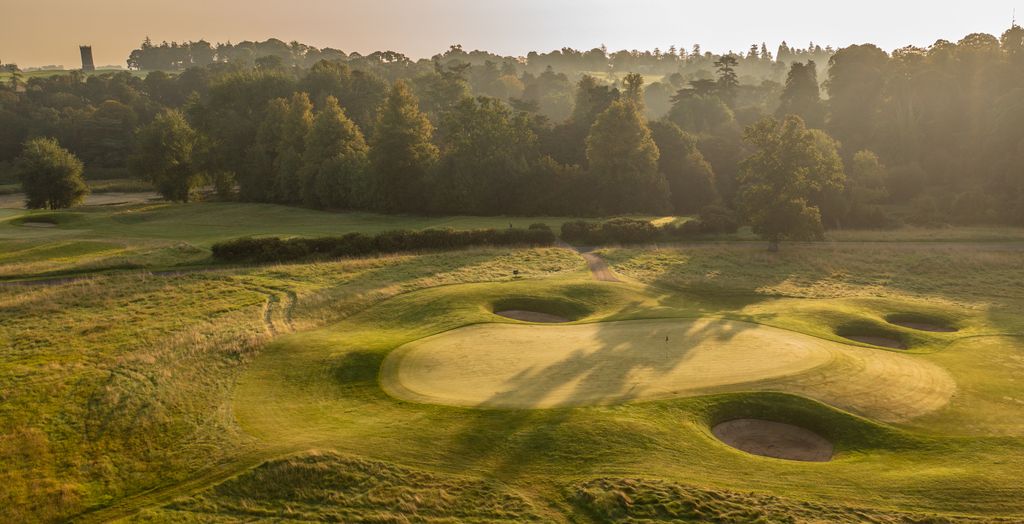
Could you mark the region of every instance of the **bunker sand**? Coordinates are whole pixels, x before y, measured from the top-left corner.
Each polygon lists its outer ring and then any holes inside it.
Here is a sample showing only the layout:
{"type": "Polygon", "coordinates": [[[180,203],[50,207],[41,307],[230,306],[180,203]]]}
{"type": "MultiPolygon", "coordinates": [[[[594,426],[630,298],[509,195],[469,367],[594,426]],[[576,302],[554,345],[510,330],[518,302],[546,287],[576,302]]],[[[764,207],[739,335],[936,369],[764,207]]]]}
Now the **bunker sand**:
{"type": "Polygon", "coordinates": [[[831,442],[811,431],[794,425],[771,421],[755,419],[736,419],[721,423],[712,428],[712,433],[725,444],[751,454],[781,459],[814,462],[826,462],[832,459],[834,448],[831,442]]]}
{"type": "Polygon", "coordinates": [[[391,352],[382,365],[381,385],[390,395],[410,401],[482,408],[544,408],[611,404],[733,391],[781,391],[804,395],[869,417],[896,423],[931,412],[947,404],[956,390],[955,382],[943,368],[913,356],[842,344],[776,328],[737,321],[706,319],[670,319],[570,325],[541,325],[484,324],[465,327],[410,343],[391,352]]]}

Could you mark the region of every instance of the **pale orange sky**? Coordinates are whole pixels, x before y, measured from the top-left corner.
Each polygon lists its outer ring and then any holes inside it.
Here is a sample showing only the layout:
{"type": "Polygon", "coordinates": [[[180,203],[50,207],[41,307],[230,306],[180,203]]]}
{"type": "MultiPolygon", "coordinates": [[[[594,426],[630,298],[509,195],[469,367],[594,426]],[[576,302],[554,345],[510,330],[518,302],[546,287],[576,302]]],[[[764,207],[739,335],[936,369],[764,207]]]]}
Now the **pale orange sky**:
{"type": "Polygon", "coordinates": [[[666,48],[672,44],[689,48],[698,41],[708,51],[744,50],[752,43],[766,41],[773,50],[782,39],[803,47],[808,41],[839,46],[870,41],[889,49],[909,44],[927,45],[939,38],[956,40],[971,32],[1000,33],[1008,27],[1014,6],[1024,15],[1024,0],[926,1],[859,0],[846,2],[761,0],[757,1],[581,0],[523,0],[504,2],[489,0],[173,0],[0,0],[0,61],[17,63],[23,67],[54,64],[79,67],[78,44],[93,44],[97,65],[124,65],[128,53],[148,34],[155,42],[205,39],[212,41],[262,40],[271,37],[365,53],[380,49],[393,49],[417,58],[432,55],[455,43],[512,55],[567,46],[590,49],[604,43],[612,50],[666,48]]]}

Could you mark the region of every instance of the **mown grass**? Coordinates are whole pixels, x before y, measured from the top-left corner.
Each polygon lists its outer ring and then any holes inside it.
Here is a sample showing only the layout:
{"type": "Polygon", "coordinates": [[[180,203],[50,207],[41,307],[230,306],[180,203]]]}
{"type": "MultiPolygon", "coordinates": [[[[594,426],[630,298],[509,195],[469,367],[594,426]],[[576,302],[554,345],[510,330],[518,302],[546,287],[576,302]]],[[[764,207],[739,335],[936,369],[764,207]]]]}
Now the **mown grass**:
{"type": "MultiPolygon", "coordinates": [[[[478,285],[423,291],[396,298],[326,329],[283,337],[271,345],[240,380],[234,407],[245,432],[260,440],[299,449],[312,448],[339,449],[380,460],[498,479],[524,490],[547,485],[564,485],[567,479],[630,475],[669,479],[706,488],[757,491],[821,503],[841,501],[842,505],[949,514],[1020,515],[1019,497],[1024,494],[1015,474],[1024,450],[1024,420],[1007,420],[993,426],[964,410],[944,410],[925,421],[887,427],[795,397],[766,397],[759,392],[603,407],[525,411],[464,409],[397,402],[381,392],[375,377],[383,356],[397,345],[468,323],[502,320],[489,314],[489,305],[502,296],[528,294],[550,299],[561,296],[587,301],[597,320],[669,316],[716,315],[749,319],[829,337],[837,321],[861,315],[881,316],[894,307],[915,307],[913,302],[867,299],[803,301],[798,299],[752,300],[744,307],[722,303],[717,309],[705,298],[646,292],[620,285],[569,281],[478,285]],[[833,438],[840,454],[824,467],[757,458],[726,448],[710,436],[711,421],[738,410],[746,405],[745,413],[798,422],[833,438]]],[[[920,335],[918,358],[930,359],[945,353],[950,334],[920,335]]],[[[984,314],[965,314],[965,332],[981,333],[999,329],[984,314]]],[[[982,395],[1008,413],[1017,406],[1001,397],[1019,388],[1004,382],[1003,389],[982,395]]],[[[960,383],[985,372],[985,363],[966,364],[967,368],[950,370],[960,383]]],[[[1024,349],[1016,343],[1004,344],[997,350],[1006,357],[1024,349]]],[[[543,493],[558,500],[557,490],[543,493]]]]}
{"type": "Polygon", "coordinates": [[[209,246],[219,241],[248,236],[336,236],[351,232],[376,233],[399,229],[453,228],[460,229],[527,227],[534,222],[544,222],[557,230],[565,219],[554,217],[426,217],[361,213],[333,213],[274,205],[209,202],[189,204],[156,203],[121,206],[88,206],[60,212],[12,210],[0,210],[0,253],[4,254],[0,264],[0,279],[15,279],[49,277],[113,269],[144,268],[155,270],[211,264],[209,246]],[[55,227],[40,228],[26,223],[39,214],[64,216],[55,227]]]}
{"type": "MultiPolygon", "coordinates": [[[[628,283],[593,283],[578,256],[566,249],[486,250],[233,269],[160,277],[135,272],[38,287],[0,287],[0,521],[57,521],[90,509],[86,519],[105,520],[153,507],[139,518],[158,521],[283,519],[399,520],[415,510],[434,520],[495,519],[517,511],[548,521],[596,521],[614,519],[813,521],[813,514],[862,516],[869,521],[924,521],[965,516],[1024,518],[1022,389],[1024,292],[1016,285],[1024,253],[997,245],[787,245],[774,256],[758,244],[607,248],[601,252],[628,283]],[[797,396],[755,391],[612,406],[528,411],[464,409],[396,401],[379,388],[377,374],[387,352],[411,340],[478,322],[513,322],[493,315],[494,306],[510,299],[568,305],[587,322],[649,318],[718,317],[756,322],[841,342],[838,329],[851,324],[896,331],[909,343],[908,356],[939,364],[953,375],[960,389],[947,408],[901,425],[886,425],[797,396]],[[806,425],[833,439],[839,454],[830,464],[804,464],[754,457],[721,445],[710,433],[712,423],[733,416],[763,416],[806,425]],[[887,316],[912,311],[955,320],[960,332],[924,333],[889,325],[887,316]],[[634,501],[623,507],[620,491],[634,501]]],[[[385,217],[234,204],[160,205],[60,212],[52,229],[19,226],[26,212],[0,210],[0,266],[13,275],[66,274],[67,268],[106,269],[113,258],[153,268],[185,261],[218,239],[250,233],[312,235],[438,225],[481,227],[508,219],[385,217]],[[199,251],[185,257],[165,251],[172,241],[199,251]]]]}

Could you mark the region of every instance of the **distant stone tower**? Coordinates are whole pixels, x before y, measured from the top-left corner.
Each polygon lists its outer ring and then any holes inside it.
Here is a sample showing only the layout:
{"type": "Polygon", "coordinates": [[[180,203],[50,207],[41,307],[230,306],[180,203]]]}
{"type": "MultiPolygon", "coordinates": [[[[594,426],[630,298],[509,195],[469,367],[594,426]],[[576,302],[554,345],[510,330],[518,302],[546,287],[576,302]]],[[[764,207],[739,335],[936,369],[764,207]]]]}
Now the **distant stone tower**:
{"type": "Polygon", "coordinates": [[[80,46],[80,50],[82,63],[82,71],[87,72],[91,72],[95,71],[95,67],[92,52],[91,46],[80,46]]]}

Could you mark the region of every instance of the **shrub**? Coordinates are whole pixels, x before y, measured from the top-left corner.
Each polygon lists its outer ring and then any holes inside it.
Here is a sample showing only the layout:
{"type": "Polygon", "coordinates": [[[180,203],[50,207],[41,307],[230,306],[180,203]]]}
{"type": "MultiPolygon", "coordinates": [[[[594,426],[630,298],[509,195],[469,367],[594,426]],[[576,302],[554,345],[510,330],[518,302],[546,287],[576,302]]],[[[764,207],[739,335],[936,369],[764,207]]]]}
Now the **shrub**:
{"type": "Polygon", "coordinates": [[[730,209],[726,207],[717,205],[709,205],[700,209],[699,218],[700,231],[703,233],[716,234],[729,234],[736,233],[739,226],[737,218],[734,212],[730,209]]]}
{"type": "Polygon", "coordinates": [[[554,244],[555,236],[547,225],[536,224],[529,229],[509,229],[505,230],[487,229],[467,231],[458,231],[446,229],[431,229],[419,231],[400,230],[384,232],[374,236],[357,233],[351,233],[338,237],[304,238],[281,239],[277,237],[243,238],[217,243],[212,248],[213,258],[228,262],[251,262],[260,263],[293,261],[311,258],[336,258],[424,250],[451,250],[474,246],[506,246],[519,245],[546,246],[554,244]]]}

